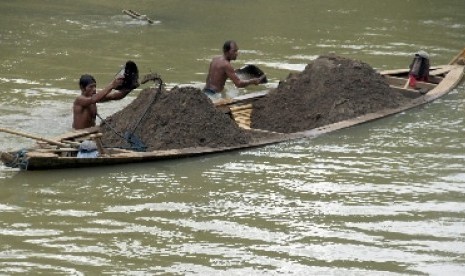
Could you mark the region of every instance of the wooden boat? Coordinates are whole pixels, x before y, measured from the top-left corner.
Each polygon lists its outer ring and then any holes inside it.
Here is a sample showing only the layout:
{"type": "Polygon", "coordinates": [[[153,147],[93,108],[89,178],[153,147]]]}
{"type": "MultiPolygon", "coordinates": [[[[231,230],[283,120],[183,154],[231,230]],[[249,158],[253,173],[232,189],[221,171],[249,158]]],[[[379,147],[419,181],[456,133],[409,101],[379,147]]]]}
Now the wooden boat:
{"type": "Polygon", "coordinates": [[[406,104],[394,109],[387,109],[316,128],[300,132],[288,134],[272,132],[250,128],[250,115],[253,107],[252,103],[267,94],[267,91],[258,92],[226,100],[221,100],[214,103],[218,108],[230,111],[234,119],[240,127],[256,133],[264,133],[263,138],[257,139],[250,143],[232,147],[214,148],[188,148],[168,150],[159,150],[147,152],[141,152],[118,148],[103,148],[99,142],[99,128],[95,127],[77,131],[73,131],[51,139],[47,139],[28,134],[2,129],[0,131],[7,132],[38,140],[38,146],[30,149],[13,152],[2,152],[0,158],[6,166],[23,170],[39,170],[63,168],[71,168],[153,161],[189,157],[251,148],[301,138],[309,138],[385,117],[431,102],[446,94],[457,86],[462,79],[465,67],[465,49],[446,65],[431,67],[429,82],[418,82],[419,88],[429,90],[425,95],[416,90],[410,89],[405,87],[408,77],[408,69],[391,70],[379,72],[386,78],[392,89],[398,90],[412,99],[406,104]],[[77,158],[77,146],[80,142],[90,139],[95,140],[101,154],[94,158],[77,158]]]}
{"type": "Polygon", "coordinates": [[[130,9],[125,9],[121,11],[123,12],[122,13],[127,15],[133,18],[134,19],[149,22],[147,23],[152,24],[155,22],[149,18],[145,15],[141,14],[140,13],[130,9]]]}

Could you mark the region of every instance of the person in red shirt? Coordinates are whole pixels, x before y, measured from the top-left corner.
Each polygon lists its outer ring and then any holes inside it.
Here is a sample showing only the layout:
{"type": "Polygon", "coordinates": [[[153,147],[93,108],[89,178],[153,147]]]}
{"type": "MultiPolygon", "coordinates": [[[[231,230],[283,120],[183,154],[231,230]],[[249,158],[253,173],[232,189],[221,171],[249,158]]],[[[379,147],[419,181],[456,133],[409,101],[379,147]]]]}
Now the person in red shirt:
{"type": "Polygon", "coordinates": [[[429,55],[424,51],[420,51],[416,53],[413,60],[409,67],[410,68],[409,75],[409,80],[408,85],[410,88],[417,89],[417,83],[418,81],[422,81],[427,82],[429,78],[429,72],[430,68],[429,55]]]}

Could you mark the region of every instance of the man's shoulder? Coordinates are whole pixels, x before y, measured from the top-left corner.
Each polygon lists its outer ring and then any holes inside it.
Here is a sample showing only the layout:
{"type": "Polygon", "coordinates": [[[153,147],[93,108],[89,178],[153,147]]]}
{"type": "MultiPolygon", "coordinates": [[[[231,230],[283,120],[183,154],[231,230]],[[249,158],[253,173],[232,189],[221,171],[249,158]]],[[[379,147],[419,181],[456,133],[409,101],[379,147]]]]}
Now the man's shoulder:
{"type": "Polygon", "coordinates": [[[75,99],[75,101],[78,101],[84,99],[89,99],[92,97],[83,95],[78,95],[75,99]]]}
{"type": "Polygon", "coordinates": [[[218,65],[225,66],[230,65],[230,62],[227,60],[222,56],[218,56],[213,58],[212,62],[218,65]]]}
{"type": "Polygon", "coordinates": [[[76,97],[73,103],[74,106],[82,106],[87,105],[87,101],[91,100],[92,98],[93,97],[82,95],[80,95],[76,97]]]}

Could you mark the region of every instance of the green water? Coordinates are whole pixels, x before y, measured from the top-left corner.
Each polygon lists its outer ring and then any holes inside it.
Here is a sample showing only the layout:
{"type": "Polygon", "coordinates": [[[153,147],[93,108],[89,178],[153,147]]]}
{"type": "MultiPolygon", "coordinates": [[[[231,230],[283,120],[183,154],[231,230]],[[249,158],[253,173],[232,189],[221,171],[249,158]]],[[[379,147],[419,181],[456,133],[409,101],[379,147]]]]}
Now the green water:
{"type": "MultiPolygon", "coordinates": [[[[462,83],[457,89],[429,105],[371,123],[336,132],[314,139],[306,139],[245,151],[172,161],[96,168],[36,172],[21,172],[0,166],[0,274],[131,275],[149,274],[200,275],[380,275],[402,274],[465,275],[465,159],[464,116],[465,87],[462,83]]],[[[93,73],[100,87],[109,82],[126,59],[135,60],[142,74],[157,71],[169,87],[186,84],[202,87],[210,59],[219,54],[224,40],[234,39],[239,43],[240,55],[233,65],[237,68],[247,63],[257,64],[266,72],[270,83],[238,90],[229,82],[224,96],[234,96],[272,87],[294,70],[302,70],[310,60],[329,52],[364,61],[378,69],[406,68],[415,50],[424,49],[430,54],[433,65],[446,63],[465,46],[465,3],[461,0],[435,1],[348,1],[206,0],[116,1],[0,0],[0,117],[2,127],[49,137],[69,131],[71,123],[71,103],[79,92],[77,81],[82,73],[93,73]],[[134,9],[157,21],[152,25],[133,20],[122,14],[121,9],[134,9]]],[[[0,133],[1,150],[16,150],[34,143],[29,139],[0,133]]],[[[105,117],[121,109],[137,96],[138,89],[123,100],[99,105],[99,112],[105,117]]]]}

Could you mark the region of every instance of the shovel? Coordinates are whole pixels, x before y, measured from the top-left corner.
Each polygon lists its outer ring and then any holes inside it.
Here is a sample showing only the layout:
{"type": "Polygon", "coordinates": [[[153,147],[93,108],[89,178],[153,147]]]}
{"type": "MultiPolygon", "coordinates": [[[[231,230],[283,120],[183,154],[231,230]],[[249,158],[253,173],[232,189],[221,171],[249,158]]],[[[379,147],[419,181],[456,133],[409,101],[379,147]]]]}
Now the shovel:
{"type": "Polygon", "coordinates": [[[143,114],[139,119],[132,130],[133,131],[128,131],[124,133],[124,139],[131,145],[131,149],[134,150],[144,152],[146,151],[147,147],[144,143],[139,137],[135,135],[135,133],[141,122],[144,119],[151,107],[155,102],[161,93],[162,89],[163,81],[158,77],[155,79],[159,81],[159,85],[158,90],[155,91],[155,95],[143,114]]]}
{"type": "Polygon", "coordinates": [[[124,135],[124,139],[131,145],[131,149],[137,151],[141,152],[145,152],[147,148],[147,147],[142,141],[139,137],[138,137],[132,132],[126,132],[124,135]]]}
{"type": "Polygon", "coordinates": [[[256,78],[265,77],[261,80],[260,84],[264,84],[268,82],[266,76],[262,70],[255,65],[251,64],[247,64],[247,65],[235,70],[236,75],[241,79],[244,80],[248,80],[256,78]]]}

